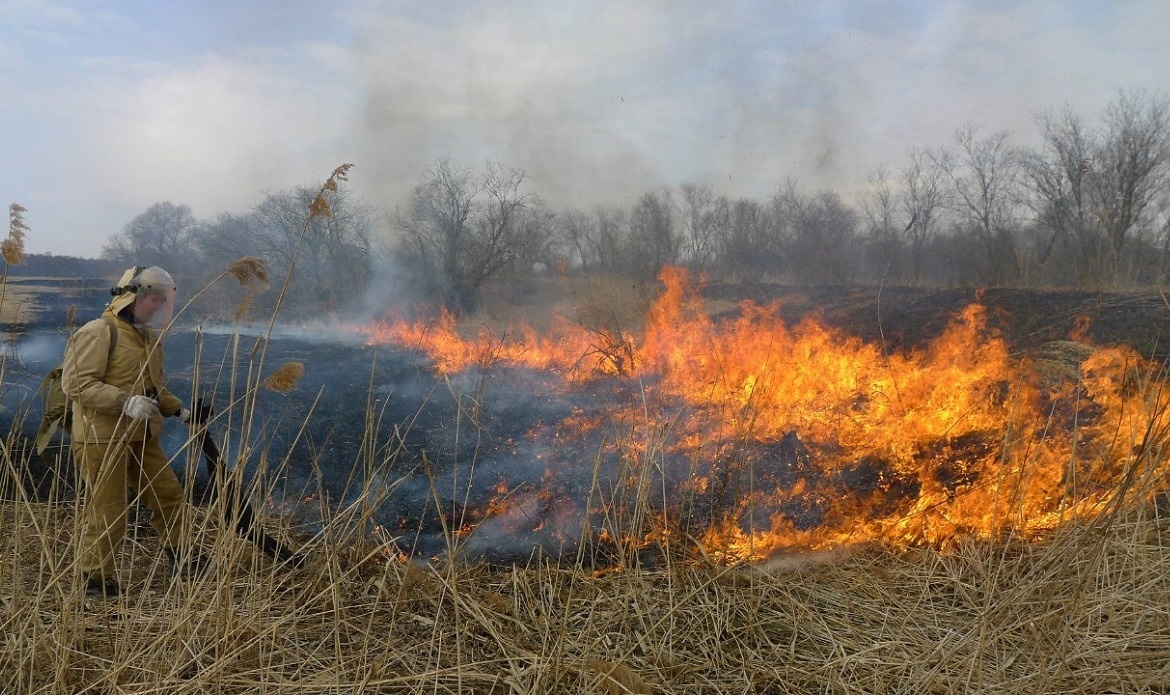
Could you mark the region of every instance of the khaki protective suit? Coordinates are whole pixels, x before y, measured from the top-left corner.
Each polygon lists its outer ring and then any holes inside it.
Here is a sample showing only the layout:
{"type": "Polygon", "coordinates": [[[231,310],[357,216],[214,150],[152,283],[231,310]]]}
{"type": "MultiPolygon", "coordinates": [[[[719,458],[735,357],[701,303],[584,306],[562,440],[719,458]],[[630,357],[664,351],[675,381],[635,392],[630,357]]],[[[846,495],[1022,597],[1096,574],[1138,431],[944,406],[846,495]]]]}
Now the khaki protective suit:
{"type": "Polygon", "coordinates": [[[179,553],[187,528],[185,493],[158,439],[162,429],[162,417],[180,414],[184,403],[165,389],[163,382],[163,356],[157,335],[122,318],[117,313],[134,302],[133,294],[115,297],[103,316],[82,326],[69,340],[62,368],[62,388],[73,404],[72,444],[75,461],[84,483],[85,493],[78,562],[82,571],[91,578],[115,579],[115,553],[124,538],[127,524],[128,490],[135,490],[152,511],[152,523],[166,548],[179,553]],[[123,404],[133,395],[146,395],[157,400],[160,413],[144,421],[135,421],[123,414],[123,404]],[[113,320],[119,332],[114,350],[110,351],[110,331],[105,321],[113,320]]]}

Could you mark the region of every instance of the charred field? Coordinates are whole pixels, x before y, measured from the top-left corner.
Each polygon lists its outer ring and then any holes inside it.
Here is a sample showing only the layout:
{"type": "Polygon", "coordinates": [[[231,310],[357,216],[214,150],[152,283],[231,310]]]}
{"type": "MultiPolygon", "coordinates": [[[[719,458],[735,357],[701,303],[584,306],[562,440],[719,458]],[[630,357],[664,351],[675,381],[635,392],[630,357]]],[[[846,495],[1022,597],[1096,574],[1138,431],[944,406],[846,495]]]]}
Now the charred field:
{"type": "MultiPolygon", "coordinates": [[[[215,503],[197,505],[195,535],[217,570],[186,584],[166,577],[153,534],[138,516],[121,561],[128,593],[113,603],[84,598],[70,561],[78,500],[63,449],[42,460],[29,454],[39,378],[64,347],[68,306],[95,315],[104,298],[83,288],[31,292],[25,319],[7,342],[2,417],[6,434],[0,576],[1,670],[18,692],[166,689],[177,692],[959,692],[1161,692],[1170,630],[1162,384],[1170,311],[1160,293],[1045,292],[1007,289],[807,288],[738,283],[695,285],[667,277],[657,283],[555,278],[490,288],[479,311],[454,322],[376,317],[265,327],[190,321],[167,337],[168,387],[185,399],[197,392],[217,405],[211,430],[267,528],[310,553],[304,568],[274,563],[227,528],[215,503]],[[292,380],[273,384],[274,374],[292,363],[303,367],[292,380]]],[[[188,435],[172,422],[165,444],[198,501],[212,485],[188,435]]]]}
{"type": "MultiPolygon", "coordinates": [[[[963,427],[964,414],[938,429],[922,430],[899,448],[857,443],[913,428],[948,389],[969,389],[965,409],[986,401],[1003,407],[1020,381],[1057,380],[1029,398],[1044,427],[1071,439],[1073,418],[1082,430],[1101,419],[1101,398],[1085,394],[1078,371],[1092,351],[1126,345],[1125,368],[1157,381],[1170,333],[1170,309],[1160,294],[990,289],[798,288],[760,283],[665,284],[550,278],[489,288],[481,310],[445,327],[437,320],[415,323],[413,332],[387,337],[384,321],[344,319],[258,327],[202,321],[177,326],[166,339],[169,387],[184,398],[200,395],[220,411],[209,432],[258,503],[311,535],[322,530],[336,510],[357,504],[382,539],[393,539],[393,553],[416,558],[449,557],[503,564],[523,562],[535,552],[606,567],[632,552],[652,565],[662,560],[656,539],[668,533],[698,541],[699,551],[750,561],[780,550],[800,551],[868,541],[923,545],[951,543],[969,531],[986,538],[1020,529],[1006,524],[974,530],[964,518],[932,531],[898,522],[924,516],[924,487],[935,487],[945,507],[1009,469],[1001,422],[992,418],[963,427]],[[870,412],[916,376],[908,373],[884,385],[865,359],[894,374],[890,360],[909,355],[911,368],[939,381],[988,358],[1023,368],[937,385],[898,418],[870,412]],[[684,370],[648,350],[647,324],[665,311],[671,325],[658,341],[685,346],[684,362],[761,360],[745,372],[727,364],[685,377],[708,382],[697,398],[667,372],[684,370]],[[968,361],[929,364],[939,341],[970,306],[981,307],[977,324],[955,336],[968,361]],[[294,383],[278,389],[260,379],[284,365],[303,366],[294,383]],[[841,353],[847,384],[823,386],[839,366],[814,359],[819,354],[841,353]],[[857,535],[847,530],[858,518],[888,527],[857,535]],[[745,335],[766,335],[771,347],[739,346],[745,335]],[[674,329],[695,321],[703,343],[674,329]],[[836,432],[868,419],[877,420],[849,437],[836,432]],[[730,373],[730,398],[710,385],[730,373]],[[259,374],[254,388],[240,387],[243,371],[259,374]],[[730,328],[747,313],[768,319],[730,328]],[[751,379],[754,402],[738,392],[751,379]],[[993,357],[980,353],[988,342],[1000,348],[993,357]],[[767,403],[767,399],[798,401],[799,407],[767,403]],[[794,377],[807,361],[811,373],[794,377]]],[[[98,313],[103,297],[96,283],[32,283],[23,300],[26,318],[9,338],[4,414],[18,452],[35,433],[38,380],[63,350],[67,321],[98,313]]],[[[34,498],[71,483],[68,455],[59,445],[45,457],[25,456],[20,482],[34,498]]],[[[197,498],[205,498],[209,480],[189,434],[174,426],[165,439],[197,498]]]]}

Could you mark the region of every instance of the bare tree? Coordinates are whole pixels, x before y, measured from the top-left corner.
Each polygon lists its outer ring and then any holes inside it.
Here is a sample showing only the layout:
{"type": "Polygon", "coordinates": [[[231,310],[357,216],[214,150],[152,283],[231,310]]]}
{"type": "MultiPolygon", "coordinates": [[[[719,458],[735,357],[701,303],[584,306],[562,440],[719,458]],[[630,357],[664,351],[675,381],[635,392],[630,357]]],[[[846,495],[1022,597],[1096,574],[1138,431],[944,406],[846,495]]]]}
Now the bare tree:
{"type": "Polygon", "coordinates": [[[473,180],[471,169],[457,169],[448,157],[444,157],[433,163],[413,190],[407,214],[395,216],[395,225],[405,236],[407,241],[423,261],[432,268],[445,302],[458,294],[461,281],[460,265],[466,238],[472,234],[471,219],[475,200],[481,189],[473,180]]]}
{"type": "Polygon", "coordinates": [[[182,272],[194,270],[191,266],[193,259],[193,238],[200,224],[188,205],[177,205],[166,201],[153,204],[148,209],[131,220],[121,233],[113,235],[103,247],[102,257],[127,265],[157,265],[182,272]]]}
{"type": "Polygon", "coordinates": [[[1029,198],[1040,240],[1036,263],[1042,268],[1056,255],[1069,267],[1074,281],[1106,281],[1116,286],[1126,279],[1122,264],[1131,241],[1138,235],[1159,236],[1159,202],[1170,182],[1170,102],[1140,93],[1124,93],[1106,109],[1101,127],[1089,128],[1067,104],[1059,113],[1042,112],[1037,118],[1043,137],[1042,149],[1025,157],[1029,198]]]}
{"type": "Polygon", "coordinates": [[[559,215],[560,225],[567,248],[570,254],[569,263],[580,267],[583,271],[587,271],[599,264],[598,234],[598,225],[593,217],[577,209],[565,209],[559,215]]]}
{"type": "Polygon", "coordinates": [[[612,274],[629,270],[628,250],[630,245],[630,216],[626,210],[612,207],[600,206],[594,209],[594,217],[596,221],[596,250],[600,268],[612,274]]]}
{"type": "Polygon", "coordinates": [[[1121,281],[1120,264],[1123,250],[1133,230],[1140,225],[1150,223],[1145,214],[1158,195],[1163,194],[1170,179],[1170,101],[1163,97],[1151,97],[1142,92],[1122,93],[1117,102],[1107,107],[1101,143],[1097,148],[1088,178],[1093,194],[1094,212],[1109,244],[1111,276],[1115,284],[1121,281]]]}
{"type": "Polygon", "coordinates": [[[679,190],[681,199],[682,257],[700,270],[710,264],[714,253],[716,243],[715,234],[717,198],[709,186],[702,186],[688,183],[681,186],[679,190]]]}
{"type": "Polygon", "coordinates": [[[1001,131],[980,139],[977,128],[968,125],[956,132],[954,149],[940,150],[932,155],[932,162],[942,171],[949,186],[949,204],[963,223],[963,228],[973,233],[985,253],[986,279],[993,283],[1002,283],[1007,277],[1007,270],[1016,263],[1014,229],[1016,220],[1015,207],[1018,196],[1016,188],[1020,169],[1020,153],[1011,145],[1009,133],[1001,131]]]}
{"type": "Polygon", "coordinates": [[[648,279],[655,277],[663,266],[678,263],[681,243],[676,230],[674,211],[669,191],[645,192],[632,209],[630,216],[630,268],[636,276],[648,279]]]}
{"type": "Polygon", "coordinates": [[[927,153],[921,150],[911,150],[910,163],[901,172],[902,187],[901,202],[907,222],[904,230],[909,240],[911,262],[910,281],[917,285],[923,277],[925,253],[929,243],[937,231],[939,214],[942,210],[944,199],[942,172],[931,160],[927,153]]]}
{"type": "Polygon", "coordinates": [[[873,251],[867,255],[867,260],[874,265],[873,274],[879,279],[883,280],[899,278],[901,274],[900,264],[902,252],[902,241],[900,234],[903,225],[896,219],[901,211],[890,183],[890,173],[884,166],[879,168],[869,176],[869,187],[868,194],[861,202],[861,208],[865,218],[868,247],[873,251]]]}
{"type": "Polygon", "coordinates": [[[240,258],[250,256],[263,256],[265,248],[263,231],[256,216],[251,214],[240,214],[222,213],[212,221],[206,224],[197,236],[195,243],[197,250],[209,265],[218,268],[226,267],[240,258]]]}
{"type": "Polygon", "coordinates": [[[1044,112],[1037,117],[1043,140],[1042,149],[1024,154],[1024,181],[1030,194],[1025,200],[1034,215],[1037,237],[1034,262],[1038,273],[1044,275],[1055,253],[1062,262],[1062,269],[1074,281],[1083,282],[1096,276],[1101,267],[1102,236],[1090,213],[1089,191],[1086,185],[1095,146],[1088,131],[1079,117],[1067,106],[1058,114],[1044,112]]]}
{"type": "Polygon", "coordinates": [[[513,274],[519,277],[529,275],[539,268],[552,269],[568,255],[566,237],[557,215],[540,201],[534,199],[531,204],[516,211],[513,216],[513,233],[515,240],[515,252],[513,256],[513,274]]]}
{"type": "Polygon", "coordinates": [[[781,261],[779,240],[768,233],[772,227],[769,223],[767,210],[758,201],[748,198],[730,199],[722,195],[716,202],[715,219],[719,264],[725,273],[734,277],[744,276],[759,278],[776,271],[781,261]]]}
{"type": "Polygon", "coordinates": [[[801,200],[797,208],[791,243],[789,247],[789,261],[794,278],[804,283],[815,284],[827,283],[836,284],[850,282],[855,279],[857,264],[857,215],[832,191],[823,191],[815,196],[801,200]]]}
{"type": "Polygon", "coordinates": [[[521,255],[525,241],[532,241],[549,228],[543,225],[549,220],[540,216],[530,217],[522,221],[542,225],[536,229],[521,229],[522,214],[538,203],[535,197],[521,190],[526,177],[522,170],[491,162],[487,162],[482,181],[482,202],[480,213],[474,225],[476,233],[467,238],[467,250],[461,270],[466,288],[472,296],[484,282],[521,255]]]}
{"type": "MultiPolygon", "coordinates": [[[[269,194],[247,215],[222,214],[199,230],[192,245],[208,263],[211,273],[217,273],[241,257],[254,256],[266,260],[272,277],[281,278],[291,270],[295,274],[285,293],[285,306],[293,313],[355,311],[354,301],[363,293],[371,278],[371,241],[375,216],[370,207],[354,200],[346,188],[326,192],[331,214],[315,216],[309,221],[310,208],[319,191],[316,187],[303,187],[294,190],[269,194]]],[[[261,308],[276,297],[261,296],[257,302],[261,308]]]]}
{"type": "Polygon", "coordinates": [[[436,161],[425,173],[413,191],[408,209],[394,216],[394,225],[414,252],[433,269],[444,304],[468,309],[474,303],[479,289],[485,281],[513,261],[517,249],[516,218],[533,200],[524,190],[525,173],[521,170],[489,162],[479,177],[470,169],[456,167],[447,156],[436,161]]]}

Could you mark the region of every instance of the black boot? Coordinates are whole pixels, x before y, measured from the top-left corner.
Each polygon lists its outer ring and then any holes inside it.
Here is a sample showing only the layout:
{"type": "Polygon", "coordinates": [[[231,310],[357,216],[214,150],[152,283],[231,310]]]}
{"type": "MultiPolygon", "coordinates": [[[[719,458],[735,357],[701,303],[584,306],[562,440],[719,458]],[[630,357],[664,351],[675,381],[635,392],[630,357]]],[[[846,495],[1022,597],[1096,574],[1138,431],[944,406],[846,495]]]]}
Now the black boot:
{"type": "Polygon", "coordinates": [[[86,575],[85,578],[85,592],[87,597],[94,598],[112,599],[117,597],[120,593],[120,587],[115,579],[86,575]]]}
{"type": "Polygon", "coordinates": [[[186,579],[191,579],[202,575],[210,568],[210,562],[204,557],[191,549],[181,553],[172,548],[164,548],[170,562],[171,575],[186,579]]]}

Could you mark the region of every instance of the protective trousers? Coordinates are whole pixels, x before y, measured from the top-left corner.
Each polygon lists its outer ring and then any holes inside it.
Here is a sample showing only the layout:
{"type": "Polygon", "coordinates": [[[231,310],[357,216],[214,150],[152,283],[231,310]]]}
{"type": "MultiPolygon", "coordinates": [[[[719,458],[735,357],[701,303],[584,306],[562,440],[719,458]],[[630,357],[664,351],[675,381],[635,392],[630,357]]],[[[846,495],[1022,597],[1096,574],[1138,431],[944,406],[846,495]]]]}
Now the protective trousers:
{"type": "Polygon", "coordinates": [[[115,553],[125,536],[127,521],[128,491],[134,490],[152,511],[151,522],[162,541],[163,546],[178,551],[186,530],[184,491],[157,438],[148,438],[141,442],[73,443],[74,458],[84,484],[85,494],[82,512],[82,524],[78,559],[81,570],[89,576],[104,579],[115,579],[115,553]]]}

